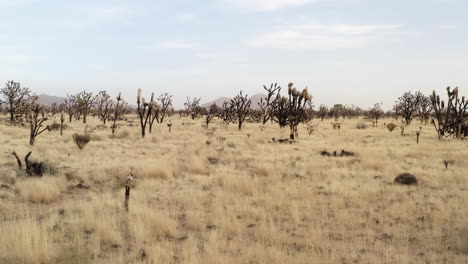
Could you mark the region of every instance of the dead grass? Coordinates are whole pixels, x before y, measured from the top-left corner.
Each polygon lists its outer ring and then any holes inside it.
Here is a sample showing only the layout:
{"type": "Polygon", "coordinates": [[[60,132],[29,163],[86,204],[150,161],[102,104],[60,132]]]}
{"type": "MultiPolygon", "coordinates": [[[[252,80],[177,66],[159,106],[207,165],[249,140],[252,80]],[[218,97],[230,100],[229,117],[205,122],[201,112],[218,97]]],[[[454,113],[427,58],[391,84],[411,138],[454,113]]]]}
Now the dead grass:
{"type": "MultiPolygon", "coordinates": [[[[235,128],[213,123],[209,132],[200,125],[181,125],[188,120],[172,117],[172,133],[168,132],[166,125],[155,125],[153,133],[141,140],[137,125],[132,127],[122,124],[113,137],[109,129],[95,131],[98,140],[91,141],[82,152],[73,143],[71,134],[83,131],[83,124],[76,122],[61,136],[57,133],[44,133],[33,148],[29,147],[26,129],[0,125],[0,142],[4,142],[5,149],[25,153],[33,149],[33,156],[56,162],[61,166],[58,175],[35,178],[21,176],[12,157],[0,152],[0,183],[9,186],[0,188],[0,263],[464,263],[468,261],[467,207],[468,191],[467,142],[452,140],[439,141],[431,126],[424,126],[418,146],[414,137],[403,137],[382,127],[355,128],[362,120],[344,120],[339,134],[325,121],[311,136],[302,126],[297,144],[270,144],[271,138],[286,138],[289,132],[267,124],[261,131],[258,124],[249,124],[240,132],[235,128]],[[129,213],[125,212],[122,181],[129,172],[135,175],[135,187],[131,192],[129,213]],[[397,186],[392,183],[394,178],[405,171],[414,174],[420,183],[416,186],[397,186]],[[355,157],[323,157],[319,154],[323,149],[355,152],[355,157]],[[447,159],[455,160],[447,170],[442,162],[447,159]],[[76,188],[82,180],[88,188],[76,188]]],[[[90,119],[91,127],[98,124],[98,119],[90,119]]],[[[414,129],[419,129],[420,124],[414,123],[414,129]]]]}

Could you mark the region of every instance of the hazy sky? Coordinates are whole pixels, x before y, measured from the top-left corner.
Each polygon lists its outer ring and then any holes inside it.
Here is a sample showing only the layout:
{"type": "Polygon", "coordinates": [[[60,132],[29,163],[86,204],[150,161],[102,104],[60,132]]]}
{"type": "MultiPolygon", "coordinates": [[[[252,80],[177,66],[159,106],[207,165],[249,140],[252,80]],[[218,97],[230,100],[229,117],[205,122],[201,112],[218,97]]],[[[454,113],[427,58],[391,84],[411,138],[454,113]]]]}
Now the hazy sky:
{"type": "Polygon", "coordinates": [[[95,91],[106,89],[113,94],[122,91],[127,101],[134,104],[137,89],[142,87],[144,94],[168,92],[175,95],[176,106],[180,107],[187,96],[201,96],[205,102],[221,96],[231,96],[242,90],[250,95],[262,92],[262,85],[278,81],[284,88],[291,80],[299,88],[309,87],[316,105],[337,103],[354,104],[366,108],[376,102],[383,102],[385,108],[390,108],[396,98],[406,90],[419,90],[428,93],[434,89],[441,91],[447,86],[460,86],[462,94],[468,94],[468,1],[464,0],[224,0],[192,1],[184,0],[162,1],[139,0],[131,1],[97,0],[66,1],[62,0],[0,0],[0,85],[11,79],[18,81],[38,93],[62,96],[85,89],[95,91]]]}

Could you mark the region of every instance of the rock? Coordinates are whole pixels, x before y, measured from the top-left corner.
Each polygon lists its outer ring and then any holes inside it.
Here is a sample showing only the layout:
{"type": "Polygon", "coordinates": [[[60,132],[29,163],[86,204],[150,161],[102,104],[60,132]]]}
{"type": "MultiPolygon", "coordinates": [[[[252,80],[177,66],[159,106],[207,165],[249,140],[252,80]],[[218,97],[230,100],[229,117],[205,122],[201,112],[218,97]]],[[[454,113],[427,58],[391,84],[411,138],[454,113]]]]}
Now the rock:
{"type": "Polygon", "coordinates": [[[417,185],[418,183],[418,182],[415,176],[409,173],[405,173],[401,174],[397,177],[394,179],[394,183],[398,184],[409,185],[417,185]]]}

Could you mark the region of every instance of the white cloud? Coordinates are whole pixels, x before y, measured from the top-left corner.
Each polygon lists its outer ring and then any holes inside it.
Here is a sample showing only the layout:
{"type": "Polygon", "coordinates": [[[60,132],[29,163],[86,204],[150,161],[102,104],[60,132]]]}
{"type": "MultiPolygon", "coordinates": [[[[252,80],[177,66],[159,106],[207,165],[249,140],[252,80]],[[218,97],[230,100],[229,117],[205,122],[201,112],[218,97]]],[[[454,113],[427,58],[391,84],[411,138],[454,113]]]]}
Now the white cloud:
{"type": "Polygon", "coordinates": [[[175,18],[176,18],[177,21],[184,22],[192,21],[194,19],[194,15],[192,13],[186,12],[180,12],[182,13],[177,13],[175,18]]]}
{"type": "Polygon", "coordinates": [[[307,4],[315,3],[319,2],[328,1],[326,0],[223,0],[227,3],[231,5],[236,6],[244,10],[249,11],[254,11],[260,12],[277,10],[283,8],[294,6],[301,6],[307,4]]]}
{"type": "Polygon", "coordinates": [[[296,49],[318,49],[323,50],[330,49],[361,48],[367,46],[371,41],[387,37],[391,35],[392,39],[406,33],[398,31],[402,25],[362,25],[340,24],[333,25],[317,24],[302,24],[300,25],[295,25],[263,34],[252,38],[247,42],[249,46],[256,48],[273,48],[296,49]]]}
{"type": "Polygon", "coordinates": [[[194,49],[198,47],[199,45],[196,43],[186,42],[184,41],[173,40],[169,41],[165,41],[156,46],[160,48],[171,49],[194,49]]]}

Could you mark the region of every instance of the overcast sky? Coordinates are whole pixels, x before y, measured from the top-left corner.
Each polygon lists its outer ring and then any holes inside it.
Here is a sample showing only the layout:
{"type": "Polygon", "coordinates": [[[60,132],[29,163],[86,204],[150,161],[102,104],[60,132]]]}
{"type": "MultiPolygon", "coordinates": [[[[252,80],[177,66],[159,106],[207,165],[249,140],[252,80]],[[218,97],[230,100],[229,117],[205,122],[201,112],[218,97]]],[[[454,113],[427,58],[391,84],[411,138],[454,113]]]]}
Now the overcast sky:
{"type": "Polygon", "coordinates": [[[17,80],[37,93],[61,96],[85,89],[94,91],[107,90],[114,95],[121,91],[129,103],[134,103],[137,89],[142,87],[144,94],[169,92],[175,96],[176,106],[180,107],[187,96],[199,96],[205,102],[221,96],[232,96],[241,90],[250,95],[262,93],[262,85],[278,81],[284,88],[291,80],[299,89],[308,86],[316,105],[338,103],[353,104],[366,108],[377,102],[383,102],[386,109],[390,108],[397,97],[404,92],[420,90],[427,94],[435,88],[443,93],[445,86],[460,86],[462,94],[468,93],[468,0],[216,0],[196,1],[182,0],[162,1],[144,0],[126,1],[104,0],[95,1],[31,0],[0,0],[0,81],[2,86],[8,80],[17,80]]]}

